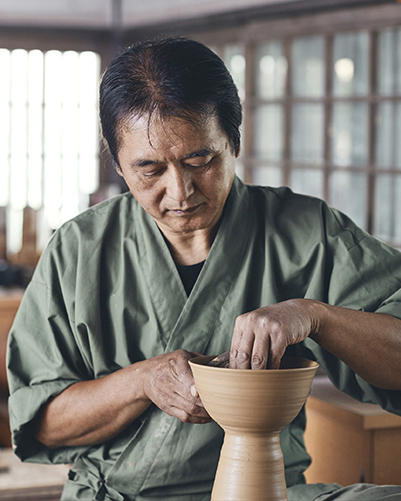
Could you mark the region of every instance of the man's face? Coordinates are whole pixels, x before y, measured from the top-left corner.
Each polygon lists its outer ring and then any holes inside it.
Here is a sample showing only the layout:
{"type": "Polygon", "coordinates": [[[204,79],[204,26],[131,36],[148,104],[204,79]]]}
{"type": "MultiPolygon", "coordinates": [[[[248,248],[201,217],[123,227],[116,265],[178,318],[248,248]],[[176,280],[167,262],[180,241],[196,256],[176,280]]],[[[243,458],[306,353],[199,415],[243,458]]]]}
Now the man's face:
{"type": "Polygon", "coordinates": [[[188,122],[180,119],[172,119],[162,122],[152,119],[148,130],[148,116],[139,118],[133,117],[125,126],[121,136],[121,147],[119,153],[120,172],[133,195],[146,212],[152,216],[167,239],[171,236],[187,235],[204,230],[210,232],[219,220],[233,181],[235,169],[235,155],[232,150],[227,136],[220,128],[215,117],[206,117],[197,128],[188,122]]]}

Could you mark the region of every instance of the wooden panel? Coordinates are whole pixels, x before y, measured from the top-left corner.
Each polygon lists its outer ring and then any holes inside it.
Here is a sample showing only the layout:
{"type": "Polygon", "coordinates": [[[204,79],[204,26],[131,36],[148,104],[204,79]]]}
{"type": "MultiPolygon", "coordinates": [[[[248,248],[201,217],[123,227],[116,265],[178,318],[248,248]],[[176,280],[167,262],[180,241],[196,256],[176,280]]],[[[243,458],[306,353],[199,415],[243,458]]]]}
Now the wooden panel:
{"type": "Polygon", "coordinates": [[[401,416],[393,414],[387,413],[385,414],[369,415],[364,418],[364,429],[371,429],[394,428],[401,428],[401,416]]]}
{"type": "Polygon", "coordinates": [[[22,297],[22,292],[11,292],[9,293],[2,293],[0,296],[0,336],[2,336],[5,330],[9,329],[11,325],[20,304],[22,297]]]}
{"type": "Polygon", "coordinates": [[[64,464],[60,465],[51,465],[28,463],[22,463],[13,453],[11,449],[0,450],[0,463],[2,470],[0,476],[0,499],[10,501],[40,501],[44,500],[49,501],[58,501],[68,474],[69,466],[64,464]]]}
{"type": "Polygon", "coordinates": [[[373,468],[373,483],[384,485],[387,484],[392,484],[401,485],[401,429],[381,429],[374,432],[374,445],[373,468]]]}
{"type": "Polygon", "coordinates": [[[312,463],[305,474],[308,483],[329,483],[336,482],[344,486],[359,482],[363,471],[367,482],[371,481],[371,464],[370,459],[372,451],[372,433],[362,429],[362,417],[310,396],[306,404],[307,426],[305,436],[305,441],[308,453],[312,456],[312,463]]]}
{"type": "Polygon", "coordinates": [[[9,424],[7,401],[8,399],[8,389],[6,369],[6,353],[8,333],[22,298],[22,291],[6,291],[2,290],[0,297],[0,447],[11,447],[11,434],[9,424]]]}
{"type": "Polygon", "coordinates": [[[22,297],[22,292],[16,292],[2,293],[0,296],[0,394],[6,392],[7,384],[5,363],[6,355],[6,350],[8,333],[20,304],[22,297]]]}
{"type": "Polygon", "coordinates": [[[308,483],[327,483],[336,482],[342,485],[347,485],[361,481],[361,473],[364,473],[364,481],[381,485],[390,484],[401,485],[401,417],[388,413],[376,405],[358,402],[334,388],[326,377],[319,377],[313,382],[311,394],[306,403],[307,424],[305,439],[307,449],[312,458],[312,464],[306,473],[308,483]]]}

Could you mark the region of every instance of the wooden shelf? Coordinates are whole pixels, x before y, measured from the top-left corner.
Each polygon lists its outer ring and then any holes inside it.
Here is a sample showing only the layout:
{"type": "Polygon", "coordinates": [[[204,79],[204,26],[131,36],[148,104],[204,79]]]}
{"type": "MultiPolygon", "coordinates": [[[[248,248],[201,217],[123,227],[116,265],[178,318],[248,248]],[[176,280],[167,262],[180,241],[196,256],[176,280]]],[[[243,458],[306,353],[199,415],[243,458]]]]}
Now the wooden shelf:
{"type": "Polygon", "coordinates": [[[307,483],[329,483],[336,482],[344,486],[363,481],[380,485],[391,484],[401,485],[401,417],[387,412],[376,405],[361,403],[336,389],[325,375],[315,378],[310,395],[306,404],[307,425],[305,439],[307,449],[312,458],[312,463],[306,472],[307,483]]]}
{"type": "Polygon", "coordinates": [[[7,447],[11,447],[11,434],[9,424],[7,401],[8,397],[8,389],[6,369],[6,351],[8,334],[15,316],[20,304],[24,291],[21,289],[8,289],[0,287],[0,446],[7,447]]]}
{"type": "Polygon", "coordinates": [[[29,463],[23,463],[16,457],[11,449],[7,449],[0,452],[0,500],[5,501],[36,501],[40,500],[53,501],[59,501],[68,473],[70,465],[49,465],[29,463]]]}

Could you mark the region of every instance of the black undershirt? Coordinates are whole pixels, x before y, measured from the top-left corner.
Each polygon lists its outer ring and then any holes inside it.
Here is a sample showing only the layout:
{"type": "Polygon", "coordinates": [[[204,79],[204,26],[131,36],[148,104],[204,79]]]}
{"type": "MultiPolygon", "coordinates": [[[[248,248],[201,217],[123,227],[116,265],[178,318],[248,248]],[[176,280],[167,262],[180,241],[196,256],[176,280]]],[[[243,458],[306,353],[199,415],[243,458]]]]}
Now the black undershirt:
{"type": "Polygon", "coordinates": [[[187,266],[176,264],[177,269],[185,289],[187,296],[189,296],[196,281],[201,271],[205,261],[192,265],[187,266]]]}

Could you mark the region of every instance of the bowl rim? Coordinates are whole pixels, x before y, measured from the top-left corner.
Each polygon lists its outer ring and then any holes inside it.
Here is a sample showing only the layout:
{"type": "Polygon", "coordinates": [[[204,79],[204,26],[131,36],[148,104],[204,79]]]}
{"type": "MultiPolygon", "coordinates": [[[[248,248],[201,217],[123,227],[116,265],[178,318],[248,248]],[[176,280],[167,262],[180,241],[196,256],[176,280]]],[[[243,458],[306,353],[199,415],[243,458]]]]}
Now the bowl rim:
{"type": "MultiPolygon", "coordinates": [[[[204,355],[200,356],[193,357],[188,361],[190,366],[195,365],[198,367],[202,367],[206,370],[221,370],[233,372],[240,374],[241,373],[253,373],[251,374],[265,373],[266,369],[264,370],[237,369],[212,366],[199,362],[209,359],[208,362],[218,355],[204,355]]],[[[303,367],[284,368],[276,369],[267,369],[267,371],[272,373],[276,373],[291,372],[295,370],[300,371],[306,371],[317,370],[319,366],[319,363],[313,360],[301,357],[287,356],[289,357],[284,357],[288,360],[301,360],[306,361],[310,363],[310,365],[303,367]]]]}

